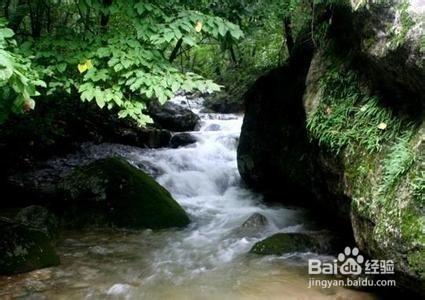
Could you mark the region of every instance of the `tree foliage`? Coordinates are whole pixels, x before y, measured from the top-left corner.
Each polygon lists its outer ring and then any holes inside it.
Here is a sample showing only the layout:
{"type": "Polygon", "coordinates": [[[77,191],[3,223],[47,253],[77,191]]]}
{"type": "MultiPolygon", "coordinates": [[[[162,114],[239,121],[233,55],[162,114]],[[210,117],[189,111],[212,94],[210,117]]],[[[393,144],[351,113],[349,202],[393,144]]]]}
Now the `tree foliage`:
{"type": "MultiPolygon", "coordinates": [[[[151,118],[144,114],[147,102],[152,99],[157,99],[162,103],[171,98],[179,91],[192,92],[192,91],[211,92],[219,90],[220,86],[212,81],[187,70],[181,70],[174,65],[175,58],[179,56],[184,47],[196,47],[205,42],[234,43],[243,36],[241,29],[236,25],[218,16],[203,13],[184,1],[108,0],[75,0],[67,1],[45,0],[34,1],[11,1],[5,9],[11,26],[15,28],[19,36],[19,47],[16,43],[6,40],[13,36],[11,29],[6,28],[3,21],[4,36],[1,55],[5,57],[2,62],[9,57],[5,70],[15,76],[1,76],[1,86],[10,87],[17,81],[21,83],[15,90],[17,94],[14,106],[18,107],[36,95],[35,86],[42,84],[38,77],[46,83],[43,92],[47,94],[66,93],[71,94],[78,93],[83,101],[95,101],[100,108],[117,109],[120,117],[131,117],[141,125],[151,122],[151,118]],[[15,72],[9,72],[13,67],[15,72]]],[[[2,112],[9,106],[3,101],[2,112]]]]}
{"type": "Polygon", "coordinates": [[[0,123],[4,121],[11,112],[20,113],[34,108],[35,103],[33,97],[38,95],[37,91],[37,87],[42,87],[46,84],[39,79],[38,73],[32,68],[30,59],[21,55],[18,51],[16,42],[13,38],[15,33],[10,28],[6,27],[6,21],[0,18],[0,106],[0,123]]]}

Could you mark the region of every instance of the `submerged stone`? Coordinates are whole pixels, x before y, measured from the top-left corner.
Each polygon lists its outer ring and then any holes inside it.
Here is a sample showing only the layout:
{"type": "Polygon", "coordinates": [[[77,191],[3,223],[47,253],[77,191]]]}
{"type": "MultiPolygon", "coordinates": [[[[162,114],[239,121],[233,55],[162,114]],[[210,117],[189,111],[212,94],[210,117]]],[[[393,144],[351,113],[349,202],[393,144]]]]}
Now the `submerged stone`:
{"type": "Polygon", "coordinates": [[[299,252],[314,251],[320,248],[319,244],[316,239],[312,238],[310,235],[302,233],[277,233],[257,243],[251,248],[250,252],[252,253],[264,255],[282,255],[288,253],[299,252]]]}

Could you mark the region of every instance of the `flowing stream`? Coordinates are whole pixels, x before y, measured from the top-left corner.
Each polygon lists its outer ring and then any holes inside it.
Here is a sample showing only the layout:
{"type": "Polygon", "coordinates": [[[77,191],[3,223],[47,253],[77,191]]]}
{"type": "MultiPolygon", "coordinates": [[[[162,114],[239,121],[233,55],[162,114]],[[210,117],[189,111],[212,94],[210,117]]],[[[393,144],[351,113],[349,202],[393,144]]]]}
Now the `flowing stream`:
{"type": "MultiPolygon", "coordinates": [[[[190,101],[191,108],[202,117],[202,125],[199,131],[191,133],[197,138],[198,143],[176,149],[159,149],[151,150],[115,145],[90,146],[87,151],[97,153],[118,153],[125,156],[134,164],[142,167],[156,177],[157,181],[169,190],[190,216],[192,222],[187,228],[178,230],[144,231],[101,230],[93,229],[82,232],[63,232],[64,240],[57,246],[62,262],[60,266],[0,279],[0,298],[59,299],[366,299],[374,298],[370,294],[339,288],[308,288],[308,276],[304,266],[307,258],[314,254],[296,253],[282,257],[262,257],[247,253],[254,243],[276,232],[303,231],[307,225],[305,214],[300,210],[262,205],[260,196],[244,188],[237,170],[236,149],[243,116],[199,113],[202,104],[190,101]],[[248,229],[240,227],[246,219],[256,212],[266,216],[269,222],[268,226],[248,229]]],[[[178,98],[173,101],[188,103],[184,98],[178,98]]]]}

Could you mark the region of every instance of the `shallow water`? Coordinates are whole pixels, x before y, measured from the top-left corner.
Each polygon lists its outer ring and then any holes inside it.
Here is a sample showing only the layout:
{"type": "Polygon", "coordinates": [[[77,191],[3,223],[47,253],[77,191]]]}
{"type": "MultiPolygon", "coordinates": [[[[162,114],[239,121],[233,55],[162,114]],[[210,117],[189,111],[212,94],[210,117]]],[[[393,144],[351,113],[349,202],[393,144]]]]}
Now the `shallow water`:
{"type": "MultiPolygon", "coordinates": [[[[306,219],[302,211],[281,207],[267,207],[262,204],[260,196],[249,191],[242,186],[236,163],[236,148],[243,116],[211,114],[201,114],[202,126],[200,131],[192,133],[199,139],[196,144],[177,149],[163,149],[149,150],[116,145],[89,146],[85,151],[89,153],[118,153],[127,157],[132,163],[145,169],[155,176],[160,183],[168,189],[189,214],[192,222],[188,227],[182,230],[143,231],[89,230],[82,232],[64,232],[64,240],[57,246],[63,262],[60,266],[0,279],[0,297],[43,299],[227,299],[372,299],[373,295],[341,288],[324,289],[308,287],[308,276],[305,269],[306,260],[313,255],[296,253],[282,257],[261,257],[247,253],[254,243],[275,232],[301,231],[307,228],[306,219]],[[259,212],[268,218],[270,224],[263,229],[242,230],[238,227],[254,212],[259,212]]],[[[200,103],[191,103],[191,108],[199,114],[200,103]]],[[[173,101],[186,101],[183,97],[173,101]]]]}

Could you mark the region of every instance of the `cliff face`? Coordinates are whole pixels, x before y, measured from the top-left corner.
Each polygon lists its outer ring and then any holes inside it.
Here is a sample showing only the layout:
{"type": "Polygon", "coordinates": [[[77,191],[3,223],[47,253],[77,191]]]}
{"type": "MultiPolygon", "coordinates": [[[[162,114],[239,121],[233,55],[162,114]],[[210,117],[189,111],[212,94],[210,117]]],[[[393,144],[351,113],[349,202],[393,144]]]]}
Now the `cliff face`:
{"type": "Polygon", "coordinates": [[[425,289],[425,66],[424,9],[419,2],[393,1],[386,4],[368,4],[364,1],[352,1],[351,5],[333,13],[327,35],[327,41],[318,46],[311,61],[307,58],[309,66],[307,74],[303,69],[293,68],[292,63],[261,78],[246,96],[246,113],[238,151],[239,170],[247,183],[258,190],[271,194],[283,203],[297,202],[294,196],[287,197],[289,191],[312,195],[310,200],[297,203],[319,209],[339,223],[348,224],[360,249],[372,258],[395,260],[397,285],[422,293],[425,289]],[[298,85],[292,83],[296,77],[298,85]]]}

